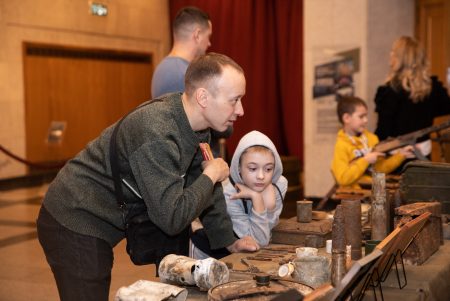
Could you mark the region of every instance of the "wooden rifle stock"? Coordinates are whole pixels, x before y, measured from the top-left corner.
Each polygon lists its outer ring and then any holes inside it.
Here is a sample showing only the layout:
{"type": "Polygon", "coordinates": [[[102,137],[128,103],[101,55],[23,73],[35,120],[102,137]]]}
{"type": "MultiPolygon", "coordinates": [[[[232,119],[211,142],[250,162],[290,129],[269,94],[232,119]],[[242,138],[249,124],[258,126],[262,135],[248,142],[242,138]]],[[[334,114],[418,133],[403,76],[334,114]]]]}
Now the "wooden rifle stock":
{"type": "Polygon", "coordinates": [[[380,142],[374,147],[373,151],[381,152],[385,153],[395,149],[397,149],[407,145],[411,145],[416,143],[417,139],[424,136],[434,132],[438,132],[439,131],[450,127],[450,120],[441,124],[429,127],[416,131],[393,138],[389,138],[380,142]]]}

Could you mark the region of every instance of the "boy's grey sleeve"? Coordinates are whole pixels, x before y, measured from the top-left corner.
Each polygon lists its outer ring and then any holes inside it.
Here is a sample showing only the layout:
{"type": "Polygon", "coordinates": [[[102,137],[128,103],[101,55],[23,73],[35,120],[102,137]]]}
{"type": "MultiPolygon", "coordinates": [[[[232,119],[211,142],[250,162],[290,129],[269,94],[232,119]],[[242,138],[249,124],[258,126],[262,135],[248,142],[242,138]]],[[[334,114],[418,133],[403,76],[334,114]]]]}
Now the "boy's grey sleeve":
{"type": "Polygon", "coordinates": [[[257,241],[260,246],[265,246],[269,244],[271,235],[267,213],[267,210],[261,213],[257,213],[253,209],[249,213],[249,222],[250,229],[248,230],[252,233],[248,234],[253,237],[257,241]]]}
{"type": "Polygon", "coordinates": [[[246,214],[241,200],[231,200],[230,196],[236,192],[234,188],[230,185],[225,186],[225,197],[227,205],[227,209],[232,221],[234,230],[239,237],[250,236],[255,239],[260,246],[267,246],[270,240],[270,233],[269,222],[267,218],[267,210],[261,213],[255,212],[249,202],[249,212],[246,214]]]}
{"type": "Polygon", "coordinates": [[[283,208],[283,201],[285,197],[287,191],[288,183],[287,179],[283,176],[282,175],[276,184],[279,189],[280,189],[281,193],[281,195],[277,190],[276,193],[276,203],[275,207],[273,211],[268,211],[267,216],[269,223],[270,230],[271,230],[277,225],[279,221],[279,217],[283,208]]]}

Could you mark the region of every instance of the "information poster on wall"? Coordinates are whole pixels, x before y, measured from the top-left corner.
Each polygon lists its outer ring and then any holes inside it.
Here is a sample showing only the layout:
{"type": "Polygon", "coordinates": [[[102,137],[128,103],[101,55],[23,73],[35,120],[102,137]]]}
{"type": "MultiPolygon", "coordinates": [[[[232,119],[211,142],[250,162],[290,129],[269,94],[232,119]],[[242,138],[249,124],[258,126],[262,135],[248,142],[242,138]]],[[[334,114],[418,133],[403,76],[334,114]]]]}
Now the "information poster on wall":
{"type": "Polygon", "coordinates": [[[325,63],[319,63],[314,66],[314,83],[312,92],[315,110],[316,126],[316,142],[330,141],[335,139],[336,134],[341,126],[338,120],[336,110],[337,103],[341,97],[354,95],[354,74],[359,68],[359,49],[352,50],[336,53],[334,57],[330,59],[325,63]]]}
{"type": "Polygon", "coordinates": [[[318,99],[321,97],[331,95],[341,96],[348,95],[353,95],[353,58],[346,58],[344,59],[316,66],[315,71],[313,91],[313,99],[318,99]]]}

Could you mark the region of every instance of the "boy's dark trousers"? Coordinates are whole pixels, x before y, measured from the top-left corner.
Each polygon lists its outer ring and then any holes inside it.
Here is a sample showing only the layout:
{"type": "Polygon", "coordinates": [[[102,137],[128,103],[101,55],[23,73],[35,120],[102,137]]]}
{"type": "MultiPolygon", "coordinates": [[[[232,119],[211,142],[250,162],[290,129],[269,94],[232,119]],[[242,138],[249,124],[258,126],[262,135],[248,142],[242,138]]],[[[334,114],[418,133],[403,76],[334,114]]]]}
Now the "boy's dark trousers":
{"type": "Polygon", "coordinates": [[[96,301],[107,301],[109,298],[109,293],[111,278],[111,273],[113,262],[113,252],[111,247],[106,241],[96,238],[76,233],[64,227],[56,221],[46,209],[42,205],[37,221],[38,239],[45,252],[46,258],[52,270],[57,284],[60,300],[65,301],[85,301],[89,300],[96,301]]]}

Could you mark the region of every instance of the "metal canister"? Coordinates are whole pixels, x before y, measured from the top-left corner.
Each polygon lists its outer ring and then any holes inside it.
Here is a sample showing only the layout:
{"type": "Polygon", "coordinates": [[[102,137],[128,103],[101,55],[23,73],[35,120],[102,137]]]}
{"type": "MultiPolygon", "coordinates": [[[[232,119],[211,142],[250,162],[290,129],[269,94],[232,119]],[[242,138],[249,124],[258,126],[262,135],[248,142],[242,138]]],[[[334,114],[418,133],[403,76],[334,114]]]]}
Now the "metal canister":
{"type": "Polygon", "coordinates": [[[332,228],[332,249],[337,251],[340,252],[345,252],[346,241],[345,234],[345,223],[343,207],[342,205],[337,205],[334,215],[333,219],[332,228]]]}
{"type": "Polygon", "coordinates": [[[387,207],[386,198],[386,192],[385,185],[386,187],[385,173],[380,173],[374,172],[372,175],[372,195],[371,234],[371,238],[374,240],[382,240],[386,237],[388,233],[387,229],[388,223],[387,207]]]}
{"type": "Polygon", "coordinates": [[[342,200],[341,203],[343,207],[345,226],[345,232],[346,244],[351,246],[351,260],[359,260],[362,256],[362,235],[361,212],[361,200],[353,200],[342,200]]]}
{"type": "Polygon", "coordinates": [[[297,201],[297,221],[303,223],[307,223],[311,222],[312,218],[312,201],[304,200],[300,201],[297,201]]]}
{"type": "Polygon", "coordinates": [[[331,282],[334,287],[336,287],[341,281],[345,275],[346,273],[346,254],[345,252],[333,250],[332,253],[331,277],[331,282]]]}

